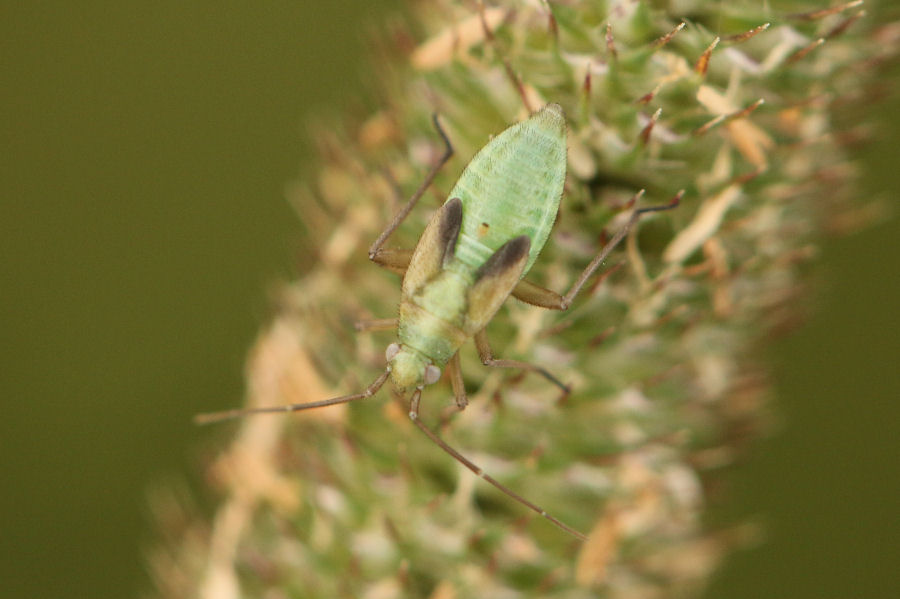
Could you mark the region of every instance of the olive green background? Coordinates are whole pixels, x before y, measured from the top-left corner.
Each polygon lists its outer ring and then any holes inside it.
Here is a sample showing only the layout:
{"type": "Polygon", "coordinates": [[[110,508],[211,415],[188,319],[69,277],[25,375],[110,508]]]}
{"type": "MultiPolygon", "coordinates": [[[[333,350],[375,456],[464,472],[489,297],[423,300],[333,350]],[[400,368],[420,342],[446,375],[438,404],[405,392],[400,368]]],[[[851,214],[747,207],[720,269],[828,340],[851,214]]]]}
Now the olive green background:
{"type": "MultiPolygon", "coordinates": [[[[196,479],[196,447],[211,434],[190,424],[194,412],[233,405],[241,398],[243,356],[267,315],[266,286],[293,273],[300,230],[282,192],[310,155],[302,123],[313,113],[354,103],[366,76],[363,32],[400,1],[130,3],[92,2],[4,3],[0,19],[0,126],[3,158],[0,162],[0,408],[0,597],[130,597],[149,587],[141,553],[153,537],[145,502],[147,489],[163,480],[196,479]]],[[[735,555],[710,588],[710,597],[897,597],[898,488],[899,306],[897,219],[857,235],[828,243],[817,271],[823,282],[810,325],[775,346],[772,354],[786,427],[780,436],[760,446],[754,461],[733,475],[734,513],[761,516],[770,524],[770,543],[735,555]]],[[[866,191],[898,198],[895,145],[900,137],[896,120],[864,157],[870,168],[866,191]]]]}

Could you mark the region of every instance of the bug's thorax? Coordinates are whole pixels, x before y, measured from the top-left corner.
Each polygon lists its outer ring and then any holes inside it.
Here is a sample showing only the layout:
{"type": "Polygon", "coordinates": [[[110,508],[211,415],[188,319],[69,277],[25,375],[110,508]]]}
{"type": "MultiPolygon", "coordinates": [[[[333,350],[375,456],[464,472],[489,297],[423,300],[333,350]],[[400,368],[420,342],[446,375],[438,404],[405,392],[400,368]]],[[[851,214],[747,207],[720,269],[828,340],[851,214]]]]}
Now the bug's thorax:
{"type": "Polygon", "coordinates": [[[454,260],[416,292],[402,298],[401,302],[410,302],[420,307],[425,311],[458,326],[462,326],[462,318],[467,305],[467,293],[471,286],[473,278],[471,272],[463,268],[458,268],[458,262],[454,260]]]}
{"type": "Polygon", "coordinates": [[[471,273],[464,270],[460,271],[448,266],[413,293],[402,296],[399,308],[399,318],[398,337],[403,346],[413,348],[440,367],[446,363],[471,334],[466,327],[465,315],[468,304],[467,294],[471,284],[471,273]]]}

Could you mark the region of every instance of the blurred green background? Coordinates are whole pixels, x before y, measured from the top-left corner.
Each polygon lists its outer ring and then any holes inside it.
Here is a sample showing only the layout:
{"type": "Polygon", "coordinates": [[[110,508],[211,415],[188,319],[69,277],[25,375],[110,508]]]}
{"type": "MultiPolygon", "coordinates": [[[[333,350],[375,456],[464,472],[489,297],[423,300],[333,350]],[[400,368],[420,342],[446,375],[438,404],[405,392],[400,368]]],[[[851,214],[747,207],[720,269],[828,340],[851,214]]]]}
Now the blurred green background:
{"type": "MultiPolygon", "coordinates": [[[[311,154],[302,123],[310,114],[352,104],[366,78],[364,32],[401,1],[130,3],[4,3],[0,28],[3,159],[0,163],[0,335],[3,341],[0,362],[0,597],[129,597],[149,588],[141,553],[153,536],[145,505],[147,489],[162,480],[196,475],[191,449],[211,433],[193,427],[189,418],[197,411],[233,405],[241,398],[243,356],[267,315],[266,286],[292,273],[299,229],[282,191],[311,154]]],[[[823,281],[813,321],[772,351],[786,427],[781,435],[759,447],[754,461],[733,475],[734,513],[764,516],[771,528],[769,544],[734,555],[710,588],[709,597],[897,597],[896,539],[900,537],[897,424],[900,383],[898,224],[896,219],[855,236],[829,242],[818,270],[823,281]]],[[[863,156],[869,168],[866,191],[898,198],[895,149],[900,133],[897,120],[863,156]]]]}

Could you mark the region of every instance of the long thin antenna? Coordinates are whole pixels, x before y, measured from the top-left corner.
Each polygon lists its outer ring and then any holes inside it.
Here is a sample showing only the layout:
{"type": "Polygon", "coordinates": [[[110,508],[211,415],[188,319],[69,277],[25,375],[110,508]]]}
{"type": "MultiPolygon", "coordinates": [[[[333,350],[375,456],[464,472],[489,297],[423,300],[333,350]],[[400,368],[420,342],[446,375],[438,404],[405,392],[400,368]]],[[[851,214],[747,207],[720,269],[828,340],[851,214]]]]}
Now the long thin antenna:
{"type": "Polygon", "coordinates": [[[424,434],[443,450],[478,476],[511,498],[548,520],[557,527],[583,541],[587,539],[586,535],[574,529],[548,513],[542,508],[516,493],[489,475],[485,473],[483,469],[471,461],[445,442],[433,431],[419,420],[419,405],[422,389],[417,387],[411,399],[409,417],[424,434]]]}
{"type": "Polygon", "coordinates": [[[367,398],[373,396],[384,384],[391,372],[388,368],[361,393],[337,397],[313,402],[254,408],[238,409],[209,413],[199,414],[193,417],[195,424],[202,425],[240,418],[251,415],[275,413],[284,413],[329,406],[367,398]]]}

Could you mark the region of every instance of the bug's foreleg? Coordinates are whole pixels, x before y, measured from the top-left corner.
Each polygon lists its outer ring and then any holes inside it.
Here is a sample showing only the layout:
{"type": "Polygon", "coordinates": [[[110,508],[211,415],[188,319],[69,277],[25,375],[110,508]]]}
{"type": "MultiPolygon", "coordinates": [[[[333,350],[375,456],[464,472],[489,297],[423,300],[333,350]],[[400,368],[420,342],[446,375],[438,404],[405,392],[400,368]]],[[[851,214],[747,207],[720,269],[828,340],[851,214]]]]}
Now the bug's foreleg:
{"type": "Polygon", "coordinates": [[[514,500],[527,507],[563,530],[583,541],[587,539],[584,534],[572,528],[548,513],[542,508],[514,492],[486,473],[478,466],[449,445],[419,419],[419,405],[422,391],[421,387],[416,389],[411,399],[409,417],[422,432],[433,442],[468,469],[481,478],[514,500]]]}
{"type": "Polygon", "coordinates": [[[388,238],[405,219],[433,181],[441,169],[452,156],[454,151],[448,137],[441,127],[436,114],[433,114],[433,123],[445,146],[445,150],[438,162],[434,165],[418,188],[403,207],[399,211],[388,226],[375,241],[369,249],[369,259],[377,262],[376,257],[383,251],[382,247],[388,238]]]}
{"type": "Polygon", "coordinates": [[[548,371],[542,367],[531,363],[515,360],[495,359],[486,334],[486,330],[482,330],[474,335],[474,341],[482,363],[486,366],[504,368],[516,368],[537,373],[545,378],[553,384],[557,386],[563,391],[563,398],[570,392],[570,388],[553,375],[548,371]]]}
{"type": "Polygon", "coordinates": [[[562,295],[524,280],[520,281],[511,293],[514,297],[529,304],[555,310],[566,310],[589,279],[620,242],[625,238],[642,215],[646,213],[668,210],[676,207],[684,193],[684,189],[675,195],[671,201],[664,205],[654,206],[634,210],[631,216],[627,222],[600,251],[582,272],[566,293],[562,295]]]}

